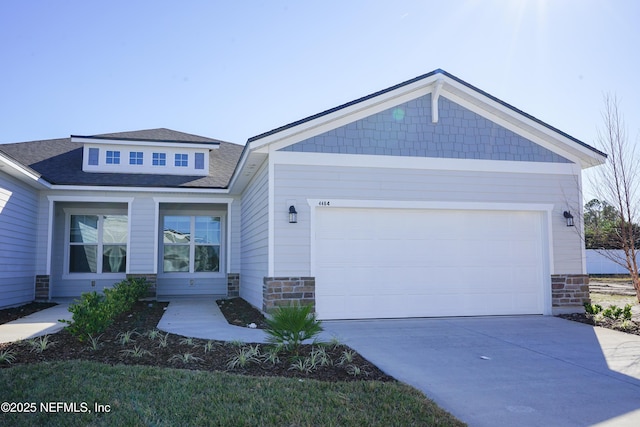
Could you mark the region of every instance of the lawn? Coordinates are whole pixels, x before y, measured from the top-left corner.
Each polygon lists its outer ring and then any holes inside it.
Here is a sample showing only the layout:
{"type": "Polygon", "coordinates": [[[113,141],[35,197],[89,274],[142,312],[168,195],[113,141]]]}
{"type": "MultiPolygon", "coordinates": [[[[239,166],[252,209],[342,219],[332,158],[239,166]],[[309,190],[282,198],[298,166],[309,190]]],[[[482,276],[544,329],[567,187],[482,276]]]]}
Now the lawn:
{"type": "Polygon", "coordinates": [[[0,401],[26,405],[33,413],[4,413],[0,415],[1,425],[22,426],[44,425],[53,426],[99,425],[156,426],[198,425],[247,426],[386,426],[395,425],[412,426],[460,426],[464,424],[445,412],[415,389],[397,382],[360,381],[342,382],[328,382],[295,378],[267,377],[253,377],[235,374],[142,366],[110,365],[94,362],[76,360],[25,365],[0,370],[0,401]],[[75,407],[66,407],[77,412],[46,412],[40,404],[47,404],[47,408],[64,411],[64,407],[49,402],[75,403],[75,407]],[[95,413],[96,403],[109,412],[95,413]]]}

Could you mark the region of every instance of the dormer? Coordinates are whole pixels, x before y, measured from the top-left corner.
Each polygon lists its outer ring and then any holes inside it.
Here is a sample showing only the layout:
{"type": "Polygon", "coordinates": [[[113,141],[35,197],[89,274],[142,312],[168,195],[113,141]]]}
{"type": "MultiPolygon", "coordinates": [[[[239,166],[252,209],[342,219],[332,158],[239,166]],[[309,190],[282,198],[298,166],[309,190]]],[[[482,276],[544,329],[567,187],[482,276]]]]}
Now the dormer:
{"type": "Polygon", "coordinates": [[[177,140],[166,140],[105,136],[72,136],[70,141],[83,144],[83,171],[91,173],[114,173],[201,176],[209,176],[209,152],[214,149],[218,149],[220,144],[216,142],[208,142],[177,140]]]}

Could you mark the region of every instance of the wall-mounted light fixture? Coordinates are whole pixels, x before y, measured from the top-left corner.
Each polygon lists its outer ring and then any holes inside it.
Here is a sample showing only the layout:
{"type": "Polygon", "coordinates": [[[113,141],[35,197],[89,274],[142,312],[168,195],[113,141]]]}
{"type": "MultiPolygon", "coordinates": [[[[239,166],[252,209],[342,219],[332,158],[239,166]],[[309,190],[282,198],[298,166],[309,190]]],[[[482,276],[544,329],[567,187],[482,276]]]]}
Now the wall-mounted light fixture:
{"type": "Polygon", "coordinates": [[[568,227],[574,226],[574,218],[570,211],[564,211],[563,215],[566,220],[566,223],[568,227]]]}
{"type": "Polygon", "coordinates": [[[297,212],[294,206],[292,204],[289,208],[289,223],[297,223],[297,212]]]}

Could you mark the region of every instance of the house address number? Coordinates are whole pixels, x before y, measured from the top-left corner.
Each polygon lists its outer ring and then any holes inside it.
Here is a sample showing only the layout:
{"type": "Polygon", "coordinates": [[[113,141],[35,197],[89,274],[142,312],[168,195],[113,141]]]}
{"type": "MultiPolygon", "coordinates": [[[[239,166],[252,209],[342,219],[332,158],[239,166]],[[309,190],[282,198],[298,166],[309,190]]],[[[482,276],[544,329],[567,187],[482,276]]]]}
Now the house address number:
{"type": "Polygon", "coordinates": [[[330,206],[330,201],[319,201],[318,204],[318,206],[330,206]]]}

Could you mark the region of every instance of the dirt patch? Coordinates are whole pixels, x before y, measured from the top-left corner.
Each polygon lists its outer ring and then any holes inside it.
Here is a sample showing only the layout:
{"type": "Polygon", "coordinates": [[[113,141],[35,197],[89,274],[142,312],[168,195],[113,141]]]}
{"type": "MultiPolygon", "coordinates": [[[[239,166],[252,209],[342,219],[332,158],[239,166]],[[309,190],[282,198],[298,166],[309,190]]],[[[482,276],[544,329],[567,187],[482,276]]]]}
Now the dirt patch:
{"type": "MultiPolygon", "coordinates": [[[[395,381],[353,350],[343,345],[326,345],[322,347],[331,363],[324,366],[308,367],[308,372],[291,368],[295,363],[311,355],[319,346],[303,345],[298,356],[283,352],[273,362],[266,359],[269,346],[261,344],[251,345],[260,354],[243,366],[230,367],[230,362],[237,360],[241,351],[247,351],[250,345],[246,344],[189,338],[173,334],[160,332],[154,337],[148,333],[154,331],[168,304],[157,302],[138,302],[132,311],[119,317],[99,338],[97,349],[92,349],[90,342],[81,342],[66,330],[49,336],[50,346],[42,352],[35,351],[28,341],[0,344],[0,353],[9,352],[13,357],[12,363],[0,362],[0,368],[33,363],[66,360],[89,360],[109,364],[145,365],[196,370],[223,371],[255,376],[274,376],[306,378],[328,381],[371,380],[386,381],[395,381]],[[131,342],[122,345],[121,340],[126,332],[131,332],[131,342]]],[[[235,312],[239,312],[238,304],[235,312]]]]}
{"type": "Polygon", "coordinates": [[[251,324],[255,324],[257,329],[265,329],[267,326],[265,319],[262,313],[243,299],[241,298],[234,298],[230,299],[221,299],[216,301],[221,311],[230,325],[247,327],[251,324]]]}
{"type": "Polygon", "coordinates": [[[4,324],[25,316],[29,315],[44,309],[57,305],[56,303],[42,302],[33,302],[28,304],[16,307],[0,310],[0,324],[4,324]]]}

